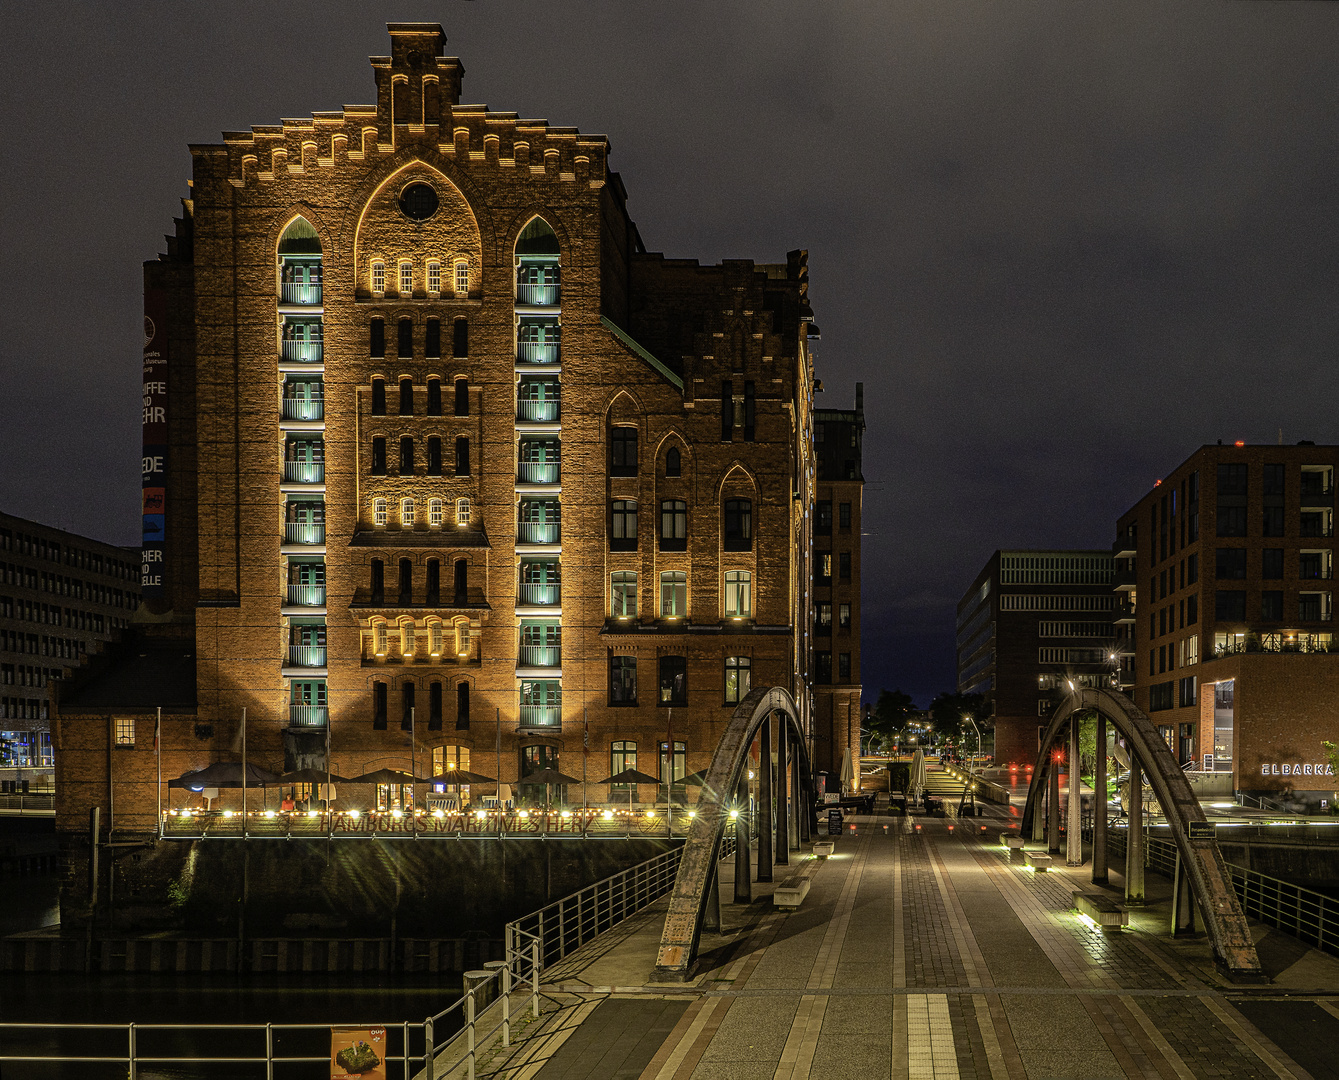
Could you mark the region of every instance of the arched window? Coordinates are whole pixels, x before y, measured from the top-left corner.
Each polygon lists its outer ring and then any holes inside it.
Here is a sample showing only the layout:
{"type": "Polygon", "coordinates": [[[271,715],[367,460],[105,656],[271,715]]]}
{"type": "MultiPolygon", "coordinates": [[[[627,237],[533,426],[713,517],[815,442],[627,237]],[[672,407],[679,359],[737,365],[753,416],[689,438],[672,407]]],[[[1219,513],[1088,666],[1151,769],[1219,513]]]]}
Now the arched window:
{"type": "Polygon", "coordinates": [[[681,457],[680,452],[677,447],[670,447],[666,456],[666,477],[681,477],[681,457]]]}
{"type": "Polygon", "coordinates": [[[515,251],[517,255],[559,254],[559,247],[556,235],[546,221],[537,217],[529,222],[521,232],[518,238],[515,251]]]}
{"type": "Polygon", "coordinates": [[[430,416],[442,416],[442,405],[441,380],[435,377],[430,377],[427,381],[427,399],[426,414],[430,416]]]}
{"type": "MultiPolygon", "coordinates": [[[[443,699],[441,682],[433,681],[429,686],[429,712],[428,727],[429,731],[442,730],[443,699]]],[[[434,748],[433,752],[434,762],[433,775],[441,775],[438,767],[438,752],[443,748],[434,748]]]]}
{"type": "Polygon", "coordinates": [[[442,460],[441,437],[433,435],[427,438],[427,476],[442,476],[442,460]]]}
{"type": "Polygon", "coordinates": [[[667,571],[660,574],[660,617],[665,618],[681,618],[687,616],[687,596],[686,573],[682,571],[667,571]]]}
{"type": "Polygon", "coordinates": [[[463,680],[456,685],[457,695],[457,705],[456,730],[468,730],[470,720],[470,684],[463,680]]]}
{"type": "Polygon", "coordinates": [[[470,651],[470,644],[471,638],[470,625],[467,620],[462,619],[455,622],[455,650],[458,658],[468,658],[470,651]]]}
{"type": "Polygon", "coordinates": [[[386,415],[386,407],[385,380],[380,378],[373,378],[371,382],[371,415],[386,415]]]}
{"type": "Polygon", "coordinates": [[[387,524],[388,513],[387,510],[387,500],[384,498],[376,498],[372,500],[372,514],[374,526],[383,527],[387,524]]]}
{"type": "Polygon", "coordinates": [[[468,320],[464,318],[456,318],[453,322],[452,358],[460,359],[468,357],[468,320]]]}
{"type": "Polygon", "coordinates": [[[415,501],[412,497],[406,497],[401,500],[400,505],[400,523],[402,528],[413,528],[416,516],[415,501]]]}
{"type": "Polygon", "coordinates": [[[470,475],[470,453],[469,438],[465,436],[457,436],[455,443],[455,476],[462,477],[470,475]]]}
{"type": "Polygon", "coordinates": [[[412,436],[402,436],[400,440],[400,476],[412,475],[414,470],[413,440],[412,436]]]}
{"type": "Polygon", "coordinates": [[[408,619],[400,621],[400,646],[401,656],[410,657],[414,654],[416,647],[416,634],[413,619],[408,619]]]}
{"type": "Polygon", "coordinates": [[[470,523],[471,506],[469,498],[461,498],[456,501],[456,525],[459,527],[467,527],[470,523]]]}
{"type": "Polygon", "coordinates": [[[412,603],[413,589],[413,561],[407,558],[401,558],[398,564],[398,601],[402,606],[412,603]]]}
{"type": "Polygon", "coordinates": [[[453,601],[455,606],[462,606],[467,603],[468,563],[467,559],[456,559],[453,565],[453,601]]]}
{"type": "Polygon", "coordinates": [[[388,683],[378,681],[373,684],[373,728],[379,730],[385,730],[387,725],[388,697],[388,683]]]}
{"type": "Polygon", "coordinates": [[[412,357],[413,353],[412,343],[413,335],[413,324],[411,319],[403,318],[398,321],[397,330],[397,356],[402,359],[412,357]]]}
{"type": "Polygon", "coordinates": [[[384,658],[388,649],[388,626],[384,620],[378,620],[373,625],[373,646],[376,657],[384,658]]]}
{"type": "Polygon", "coordinates": [[[374,436],[372,440],[370,470],[371,475],[378,476],[385,476],[387,471],[386,458],[386,440],[384,436],[374,436]]]}
{"type": "Polygon", "coordinates": [[[370,289],[372,293],[379,295],[384,294],[385,290],[386,269],[384,261],[376,260],[371,263],[370,272],[370,289]]]}
{"type": "Polygon", "coordinates": [[[637,600],[638,596],[637,571],[616,571],[611,574],[611,615],[615,617],[635,617],[637,613],[637,600]]]}
{"type": "Polygon", "coordinates": [[[279,256],[292,255],[321,255],[322,249],[318,235],[312,225],[304,217],[297,217],[286,226],[279,240],[278,251],[279,256]]]}
{"type": "Polygon", "coordinates": [[[457,260],[454,266],[454,290],[457,296],[467,296],[469,291],[469,266],[466,260],[457,260]]]}
{"type": "Polygon", "coordinates": [[[440,658],[442,652],[444,640],[443,628],[440,620],[433,620],[428,623],[430,655],[435,658],[440,658]]]}
{"type": "Polygon", "coordinates": [[[751,585],[751,573],[746,571],[730,571],[725,574],[725,616],[733,618],[752,618],[751,585]]]}
{"type": "Polygon", "coordinates": [[[413,263],[407,260],[399,262],[399,291],[402,296],[407,296],[412,294],[413,286],[413,263]]]}
{"type": "Polygon", "coordinates": [[[384,603],[384,562],[380,559],[372,559],[370,566],[370,589],[371,603],[376,604],[384,603]]]}
{"type": "Polygon", "coordinates": [[[400,380],[399,387],[399,415],[413,415],[413,384],[411,379],[405,378],[400,380]]]}
{"type": "Polygon", "coordinates": [[[454,414],[458,416],[469,416],[469,389],[468,378],[457,378],[454,383],[455,391],[454,414]]]}
{"type": "Polygon", "coordinates": [[[427,291],[433,295],[439,294],[441,290],[441,265],[440,260],[434,260],[427,261],[426,274],[427,272],[427,291]]]}
{"type": "Polygon", "coordinates": [[[429,559],[426,566],[426,590],[425,601],[428,606],[433,607],[440,605],[440,559],[429,559]]]}
{"type": "Polygon", "coordinates": [[[443,525],[444,517],[444,501],[439,498],[430,498],[428,504],[428,522],[430,527],[439,528],[443,525]]]}

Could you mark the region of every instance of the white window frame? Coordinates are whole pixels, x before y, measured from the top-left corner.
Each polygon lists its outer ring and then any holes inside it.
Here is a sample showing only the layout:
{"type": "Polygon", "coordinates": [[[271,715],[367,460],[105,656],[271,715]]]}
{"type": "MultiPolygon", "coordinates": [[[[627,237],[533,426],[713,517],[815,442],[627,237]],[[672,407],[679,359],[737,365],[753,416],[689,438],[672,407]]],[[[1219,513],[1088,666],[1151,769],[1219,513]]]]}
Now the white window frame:
{"type": "Polygon", "coordinates": [[[443,646],[443,628],[440,622],[435,621],[429,624],[429,632],[430,654],[434,657],[440,657],[443,646]]]}
{"type": "Polygon", "coordinates": [[[370,285],[371,291],[375,294],[384,294],[385,288],[385,262],[381,260],[375,260],[371,263],[370,272],[370,285]]]}
{"type": "Polygon", "coordinates": [[[388,519],[387,500],[384,498],[374,498],[372,501],[372,514],[374,527],[386,527],[388,519]]]}
{"type": "Polygon", "coordinates": [[[115,744],[119,746],[133,746],[135,742],[135,721],[133,717],[116,717],[115,724],[115,744]]]}
{"type": "Polygon", "coordinates": [[[457,657],[465,657],[469,655],[471,640],[471,629],[468,621],[460,620],[455,623],[455,644],[457,657]]]}
{"type": "Polygon", "coordinates": [[[436,295],[440,294],[441,286],[441,261],[435,259],[428,261],[426,269],[427,291],[431,294],[436,295]]]}
{"type": "Polygon", "coordinates": [[[373,628],[373,645],[375,653],[378,657],[383,657],[387,654],[388,648],[388,625],[384,622],[377,622],[373,628]]]}
{"type": "Polygon", "coordinates": [[[416,517],[416,507],[414,497],[405,497],[400,500],[400,524],[402,528],[411,528],[414,526],[416,517]]]}
{"type": "Polygon", "coordinates": [[[435,528],[441,528],[444,521],[444,501],[439,498],[431,498],[428,502],[428,522],[430,527],[435,528]]]}
{"type": "Polygon", "coordinates": [[[461,498],[456,501],[456,523],[457,527],[467,527],[470,523],[471,506],[469,498],[461,498]]]}
{"type": "Polygon", "coordinates": [[[453,267],[453,283],[455,294],[459,296],[467,296],[469,291],[469,263],[465,260],[456,260],[453,267]]]}
{"type": "Polygon", "coordinates": [[[727,571],[725,575],[725,618],[752,618],[751,571],[727,571]]]}
{"type": "Polygon", "coordinates": [[[406,260],[401,260],[398,265],[398,277],[399,291],[401,295],[412,294],[413,288],[413,265],[412,261],[406,260]]]}

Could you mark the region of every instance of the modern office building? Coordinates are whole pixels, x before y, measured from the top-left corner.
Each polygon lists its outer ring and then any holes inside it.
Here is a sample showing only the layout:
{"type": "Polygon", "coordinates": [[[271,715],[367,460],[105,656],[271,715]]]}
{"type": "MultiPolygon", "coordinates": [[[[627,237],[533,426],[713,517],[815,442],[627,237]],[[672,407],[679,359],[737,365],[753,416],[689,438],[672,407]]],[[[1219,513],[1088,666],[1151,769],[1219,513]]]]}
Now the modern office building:
{"type": "Polygon", "coordinates": [[[1133,693],[1184,765],[1233,773],[1236,790],[1276,794],[1291,791],[1307,801],[1332,800],[1334,786],[1320,742],[1339,741],[1339,657],[1333,649],[1334,483],[1339,447],[1252,445],[1204,445],[1157,483],[1118,522],[1114,555],[1124,560],[1116,588],[1128,594],[1134,652],[1133,693]]]}
{"type": "MultiPolygon", "coordinates": [[[[711,267],[646,251],[603,137],[459,101],[463,68],[434,24],[391,24],[391,55],[372,58],[377,102],[226,134],[221,145],[192,146],[192,188],[165,256],[146,266],[146,396],[146,604],[163,622],[142,640],[139,702],[107,695],[96,672],[73,694],[65,732],[69,769],[58,817],[75,829],[108,797],[109,745],[118,747],[117,828],[153,827],[152,745],[154,707],[166,700],[161,743],[167,776],[238,755],[278,770],[326,765],[347,776],[386,766],[427,776],[454,765],[515,782],[546,765],[591,781],[570,799],[654,798],[654,788],[612,791],[596,782],[628,766],[675,779],[708,765],[725,721],[753,685],[785,686],[800,704],[815,749],[850,739],[841,703],[858,694],[860,436],[863,411],[819,414],[834,453],[815,456],[813,323],[804,250],[767,265],[736,259],[711,267]],[[814,581],[814,514],[826,514],[827,579],[814,581]],[[155,670],[194,671],[194,692],[152,684],[155,670]],[[806,631],[837,604],[837,627],[818,644],[806,631]],[[814,702],[835,731],[814,732],[814,702]]],[[[400,806],[408,791],[378,788],[378,805],[400,806]]]]}
{"type": "Polygon", "coordinates": [[[815,767],[838,773],[845,748],[858,760],[861,719],[860,639],[861,517],[863,491],[862,450],[864,427],[863,384],[856,383],[854,410],[815,409],[814,430],[817,460],[817,491],[813,524],[814,544],[813,634],[815,707],[815,767]]]}
{"type": "Polygon", "coordinates": [[[1113,626],[1112,557],[1106,550],[1042,551],[995,551],[956,608],[958,692],[987,695],[993,704],[996,763],[1026,765],[1036,761],[1040,735],[1064,681],[1084,686],[1110,685],[1116,676],[1122,650],[1113,626]]]}
{"type": "Polygon", "coordinates": [[[8,514],[0,514],[0,766],[49,766],[53,763],[50,734],[49,685],[123,633],[139,602],[139,551],[114,546],[8,514]]]}

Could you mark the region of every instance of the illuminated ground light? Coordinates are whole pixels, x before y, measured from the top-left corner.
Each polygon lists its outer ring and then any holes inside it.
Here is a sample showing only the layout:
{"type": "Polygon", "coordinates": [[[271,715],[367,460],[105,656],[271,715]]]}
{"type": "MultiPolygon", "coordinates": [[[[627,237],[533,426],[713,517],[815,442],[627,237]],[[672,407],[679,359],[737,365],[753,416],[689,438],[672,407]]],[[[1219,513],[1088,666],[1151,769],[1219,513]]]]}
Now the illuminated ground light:
{"type": "Polygon", "coordinates": [[[443,819],[445,816],[444,812],[439,808],[432,811],[432,816],[437,819],[443,819]]]}
{"type": "Polygon", "coordinates": [[[360,811],[356,809],[353,809],[348,812],[351,819],[356,820],[360,819],[360,811]]]}
{"type": "Polygon", "coordinates": [[[392,815],[393,819],[397,820],[401,820],[404,816],[402,811],[398,809],[392,811],[392,815]]]}
{"type": "Polygon", "coordinates": [[[604,810],[602,814],[602,819],[606,821],[612,820],[613,816],[612,812],[608,810],[604,810]]]}

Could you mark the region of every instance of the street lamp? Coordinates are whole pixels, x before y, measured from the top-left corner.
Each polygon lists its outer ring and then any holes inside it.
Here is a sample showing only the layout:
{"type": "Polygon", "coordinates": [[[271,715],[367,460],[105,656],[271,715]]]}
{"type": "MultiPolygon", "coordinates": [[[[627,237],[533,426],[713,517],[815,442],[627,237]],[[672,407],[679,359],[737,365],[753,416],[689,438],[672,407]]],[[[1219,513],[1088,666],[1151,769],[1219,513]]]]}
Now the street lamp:
{"type": "Polygon", "coordinates": [[[964,715],[963,720],[971,725],[976,735],[976,749],[972,756],[971,762],[969,766],[969,772],[974,772],[975,762],[975,758],[981,753],[981,738],[980,733],[974,718],[969,715],[964,715]]]}

